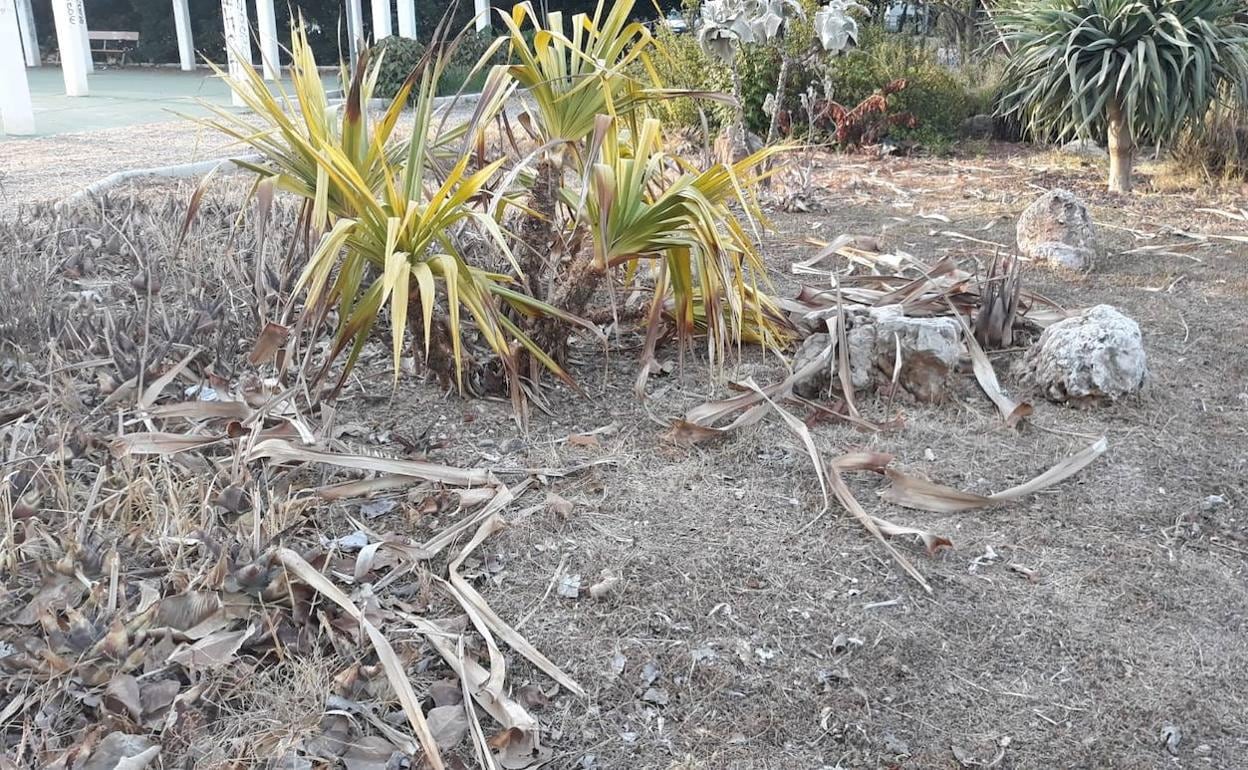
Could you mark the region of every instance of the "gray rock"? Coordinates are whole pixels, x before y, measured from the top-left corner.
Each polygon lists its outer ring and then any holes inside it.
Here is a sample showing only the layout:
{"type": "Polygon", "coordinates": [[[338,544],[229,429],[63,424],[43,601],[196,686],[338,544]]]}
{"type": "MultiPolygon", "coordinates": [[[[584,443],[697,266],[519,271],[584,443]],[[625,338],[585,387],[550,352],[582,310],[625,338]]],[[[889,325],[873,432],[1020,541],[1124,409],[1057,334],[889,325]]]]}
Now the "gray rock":
{"type": "Polygon", "coordinates": [[[1094,141],[1089,139],[1076,139],[1068,142],[1061,146],[1061,151],[1065,153],[1079,156],[1091,159],[1104,159],[1108,158],[1108,152],[1094,141]]]}
{"type": "Polygon", "coordinates": [[[961,137],[975,139],[988,139],[993,137],[995,125],[991,115],[983,114],[976,114],[964,120],[961,125],[960,130],[961,137]]]}
{"type": "Polygon", "coordinates": [[[1022,364],[1024,377],[1039,386],[1046,397],[1054,401],[1087,404],[1110,402],[1139,391],[1148,377],[1146,357],[1138,324],[1109,305],[1098,305],[1074,317],[1058,322],[1047,328],[1025,356],[1022,364]]]}
{"type": "MultiPolygon", "coordinates": [[[[926,402],[939,401],[944,397],[949,376],[956,366],[962,349],[960,324],[956,319],[948,317],[907,317],[899,304],[870,309],[871,323],[859,328],[872,330],[874,338],[867,361],[862,360],[867,351],[865,340],[849,340],[851,371],[867,368],[873,370],[872,378],[879,382],[891,382],[897,362],[899,345],[901,369],[897,374],[898,384],[917,400],[926,402]]],[[[860,375],[852,377],[857,388],[860,375]]]]}
{"type": "Polygon", "coordinates": [[[815,399],[826,393],[831,385],[831,377],[834,364],[831,358],[819,366],[814,365],[816,360],[830,346],[830,336],[826,333],[815,333],[804,339],[794,355],[793,368],[798,377],[794,382],[794,392],[804,398],[815,399]]]}
{"type": "MultiPolygon", "coordinates": [[[[897,347],[901,348],[901,367],[897,375],[898,385],[919,401],[939,401],[945,394],[948,377],[957,364],[961,350],[960,326],[956,319],[944,317],[907,317],[899,304],[869,309],[869,313],[850,313],[847,318],[848,331],[846,335],[850,368],[850,381],[855,391],[868,391],[892,380],[897,359],[897,347]]],[[[816,398],[827,393],[831,387],[837,362],[831,358],[815,367],[814,362],[830,345],[830,336],[819,332],[806,338],[794,356],[794,371],[805,373],[794,384],[795,393],[807,398],[816,398]]]]}
{"type": "Polygon", "coordinates": [[[1072,192],[1056,188],[1041,196],[1022,213],[1016,225],[1016,236],[1018,248],[1023,255],[1035,261],[1052,263],[1071,269],[1082,269],[1089,265],[1096,253],[1095,230],[1087,207],[1072,192]]]}

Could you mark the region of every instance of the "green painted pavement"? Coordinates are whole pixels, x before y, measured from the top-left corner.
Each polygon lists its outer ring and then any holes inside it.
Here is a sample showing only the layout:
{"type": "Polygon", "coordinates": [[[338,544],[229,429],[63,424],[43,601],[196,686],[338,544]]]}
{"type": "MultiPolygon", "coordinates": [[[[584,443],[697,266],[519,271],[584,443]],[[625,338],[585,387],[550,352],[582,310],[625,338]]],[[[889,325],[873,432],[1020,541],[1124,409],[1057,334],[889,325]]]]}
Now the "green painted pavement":
{"type": "MultiPolygon", "coordinates": [[[[230,107],[229,89],[226,84],[205,68],[189,73],[174,68],[144,67],[101,69],[88,75],[89,95],[84,97],[66,97],[60,69],[53,64],[27,70],[35,117],[36,137],[148,124],[178,119],[178,113],[194,116],[209,114],[199,100],[218,106],[230,107]]],[[[337,76],[326,74],[323,78],[328,90],[337,87],[337,76]]],[[[23,138],[0,136],[0,141],[19,141],[23,138]]],[[[290,93],[288,80],[283,86],[290,93]]]]}

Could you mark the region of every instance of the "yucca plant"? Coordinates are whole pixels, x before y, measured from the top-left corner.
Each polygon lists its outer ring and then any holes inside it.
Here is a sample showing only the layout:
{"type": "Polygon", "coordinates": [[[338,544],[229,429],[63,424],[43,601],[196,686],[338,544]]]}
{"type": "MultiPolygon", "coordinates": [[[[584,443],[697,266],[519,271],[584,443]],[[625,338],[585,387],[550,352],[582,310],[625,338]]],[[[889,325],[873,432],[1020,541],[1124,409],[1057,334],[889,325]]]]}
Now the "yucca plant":
{"type": "MultiPolygon", "coordinates": [[[[362,57],[352,75],[344,105],[330,106],[302,26],[295,26],[292,37],[294,100],[282,90],[275,96],[257,72],[248,67],[241,81],[218,69],[261,122],[219,108],[207,123],[257,150],[262,160],[239,163],[307,202],[311,229],[322,235],[295,288],[307,291],[305,304],[318,324],[333,310],[338,316],[336,339],[325,368],[350,346],[343,377],[349,372],[380,315],[388,309],[396,376],[413,300],[421,318],[426,359],[443,375],[453,372],[462,389],[465,359],[460,308],[467,310],[480,336],[510,371],[514,369],[514,342],[569,383],[566,373],[518,327],[512,317],[550,314],[568,321],[577,320],[508,285],[513,279],[468,263],[455,235],[465,228],[477,228],[506,255],[506,242],[496,222],[471,202],[485,195],[505,158],[470,170],[471,154],[461,150],[448,167],[434,147],[475,133],[472,125],[434,137],[433,96],[449,52],[428,55],[410,75],[379,120],[370,122],[366,109],[381,62],[362,57]],[[396,140],[394,130],[414,88],[416,92],[410,140],[396,140]],[[512,307],[513,314],[500,313],[499,303],[512,307]]],[[[496,77],[487,84],[484,103],[498,105],[508,96],[512,87],[496,77]]]]}
{"type": "MultiPolygon", "coordinates": [[[[379,70],[365,55],[351,73],[344,105],[329,104],[301,28],[292,37],[294,99],[280,90],[275,96],[254,70],[230,83],[256,115],[243,117],[221,109],[207,122],[256,150],[261,160],[242,162],[270,185],[304,198],[308,226],[319,239],[296,284],[305,301],[299,324],[314,327],[335,318],[337,335],[321,370],[346,353],[345,379],[380,318],[388,317],[396,374],[413,315],[421,320],[426,362],[448,380],[452,370],[462,389],[475,341],[493,353],[518,404],[546,370],[574,385],[562,366],[572,327],[604,309],[589,305],[605,289],[614,312],[614,290],[624,287],[634,298],[650,292],[647,361],[666,315],[683,343],[704,332],[716,361],[732,342],[755,341],[777,348],[786,342],[786,324],[766,292],[764,269],[753,244],[761,216],[750,192],[780,148],[768,148],[736,163],[701,169],[663,151],[662,129],[648,109],[655,99],[687,94],[637,79],[635,64],[643,70],[653,41],[644,27],[628,21],[633,0],[621,0],[609,10],[575,17],[568,35],[558,19],[540,25],[530,5],[521,5],[508,19],[509,32],[480,59],[484,68],[498,46],[509,43],[514,62],[491,67],[473,118],[461,125],[435,128],[432,97],[445,60],[430,52],[379,118],[371,121],[365,109],[379,70]],[[486,124],[500,115],[502,104],[522,85],[535,105],[523,122],[534,140],[489,144],[485,139],[486,124]],[[414,93],[411,138],[396,136],[396,126],[414,93]],[[501,224],[512,210],[522,212],[518,226],[501,224]],[[660,264],[657,275],[640,269],[647,262],[660,264]],[[484,240],[486,253],[462,244],[484,240]]],[[[429,49],[450,57],[455,41],[429,49]]]]}
{"type": "MultiPolygon", "coordinates": [[[[592,256],[586,254],[584,271],[600,276],[623,266],[625,283],[631,283],[643,261],[662,261],[664,269],[650,313],[658,313],[670,293],[670,311],[680,337],[687,338],[697,323],[708,333],[712,357],[720,356],[729,342],[750,337],[774,347],[780,344],[781,315],[759,285],[766,282],[764,266],[753,245],[753,237],[731,211],[731,204],[744,206],[760,219],[762,214],[739,190],[754,186],[763,176],[758,170],[780,150],[768,147],[730,166],[717,164],[701,172],[665,155],[659,120],[647,117],[636,136],[621,137],[609,119],[600,122],[601,148],[592,166],[581,219],[593,235],[592,256]]],[[[565,200],[575,207],[577,192],[565,189],[565,200]]],[[[574,279],[591,282],[583,274],[574,279]]]]}
{"type": "MultiPolygon", "coordinates": [[[[733,205],[754,221],[762,219],[746,192],[762,178],[759,169],[780,151],[770,147],[730,165],[717,164],[703,171],[663,152],[661,127],[649,108],[657,98],[706,96],[705,92],[666,90],[649,63],[649,54],[664,55],[644,26],[628,22],[633,0],[619,0],[607,14],[601,1],[595,14],[574,16],[571,36],[565,36],[557,13],[544,26],[527,3],[517,6],[508,22],[512,50],[519,60],[506,69],[519,85],[527,87],[537,107],[528,115],[530,131],[554,156],[538,152],[537,178],[529,203],[530,217],[545,224],[563,248],[544,248],[546,235],[538,224],[520,229],[540,246],[525,272],[540,271],[554,280],[529,281],[532,289],[552,284],[547,302],[572,315],[597,315],[587,305],[603,284],[632,286],[640,274],[639,264],[652,261],[665,263],[651,308],[651,318],[667,307],[672,311],[679,338],[686,340],[696,326],[708,332],[713,356],[722,352],[727,341],[750,336],[777,347],[784,338],[783,325],[760,284],[766,281],[747,226],[733,212],[733,205]],[[559,250],[573,252],[565,270],[539,258],[559,250]],[[629,72],[631,62],[641,62],[649,79],[644,83],[629,72]],[[566,248],[566,241],[579,241],[585,232],[591,245],[589,249],[566,248]],[[533,29],[520,26],[527,18],[533,29]]],[[[557,357],[568,334],[555,323],[538,322],[547,331],[534,337],[557,357]]]]}
{"type": "Polygon", "coordinates": [[[1139,141],[1169,142],[1188,123],[1203,116],[1225,82],[1239,89],[1248,88],[1248,26],[1242,20],[1243,0],[1017,0],[994,15],[1009,57],[1001,113],[1016,116],[1037,136],[1058,138],[1105,136],[1110,154],[1109,189],[1118,192],[1130,191],[1133,155],[1139,141]]]}

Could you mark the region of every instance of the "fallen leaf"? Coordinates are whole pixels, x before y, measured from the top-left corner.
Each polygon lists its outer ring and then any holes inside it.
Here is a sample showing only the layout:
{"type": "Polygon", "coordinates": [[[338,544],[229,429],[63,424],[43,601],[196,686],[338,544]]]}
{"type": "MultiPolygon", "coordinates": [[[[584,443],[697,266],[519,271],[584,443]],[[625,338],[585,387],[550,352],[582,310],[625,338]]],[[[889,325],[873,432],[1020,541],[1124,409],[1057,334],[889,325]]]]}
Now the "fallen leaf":
{"type": "Polygon", "coordinates": [[[90,757],[80,766],[80,770],[141,770],[149,765],[160,754],[160,747],[144,736],[132,735],[120,732],[113,732],[105,736],[91,753],[90,757]]]}
{"type": "Polygon", "coordinates": [[[943,513],[949,513],[988,507],[997,503],[1012,501],[1054,485],[1076,474],[1108,450],[1107,438],[1102,437],[1088,447],[1058,463],[1043,473],[1027,482],[994,494],[986,496],[962,491],[887,468],[883,471],[892,484],[879,494],[883,500],[907,507],[943,513]]]}
{"type": "Polygon", "coordinates": [[[278,351],[286,342],[290,334],[289,328],[273,322],[267,322],[257,339],[248,359],[253,366],[257,366],[273,361],[278,351]]]}
{"type": "Polygon", "coordinates": [[[590,586],[589,591],[592,598],[597,599],[601,599],[616,590],[622,582],[622,578],[617,574],[610,570],[603,570],[599,581],[590,586]]]}
{"type": "Polygon", "coordinates": [[[397,747],[389,741],[379,736],[364,736],[351,741],[346,751],[342,754],[341,759],[346,770],[388,770],[391,757],[398,751],[397,747]]]}
{"type": "Polygon", "coordinates": [[[137,679],[133,676],[126,674],[118,674],[113,676],[105,690],[104,701],[105,706],[115,713],[127,713],[132,720],[137,721],[141,718],[142,710],[140,691],[137,679]]]}
{"type": "Polygon", "coordinates": [[[560,518],[565,520],[570,517],[574,509],[573,503],[565,498],[553,492],[548,492],[545,501],[546,508],[560,518]]]}
{"type": "Polygon", "coordinates": [[[451,706],[461,703],[463,699],[461,686],[457,681],[450,679],[444,679],[433,682],[430,686],[429,692],[435,706],[451,706]]]}
{"type": "Polygon", "coordinates": [[[254,626],[249,626],[245,629],[237,631],[223,631],[208,635],[191,645],[184,645],[169,656],[168,663],[181,665],[188,670],[209,669],[219,668],[230,663],[244,642],[255,630],[254,626]]]}
{"type": "Polygon", "coordinates": [[[439,706],[430,710],[426,716],[430,731],[441,749],[449,751],[454,748],[463,740],[467,733],[469,725],[465,712],[465,704],[455,705],[439,706]]]}

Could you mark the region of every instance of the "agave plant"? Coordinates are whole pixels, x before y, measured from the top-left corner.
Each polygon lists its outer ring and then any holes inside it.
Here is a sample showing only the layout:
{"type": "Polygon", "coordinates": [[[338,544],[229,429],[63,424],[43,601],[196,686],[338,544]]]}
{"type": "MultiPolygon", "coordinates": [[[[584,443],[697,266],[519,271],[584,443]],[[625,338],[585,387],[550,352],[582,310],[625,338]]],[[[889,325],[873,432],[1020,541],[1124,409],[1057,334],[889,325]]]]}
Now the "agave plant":
{"type": "Polygon", "coordinates": [[[1243,23],[1243,0],[1025,0],[1002,9],[995,15],[1009,58],[1001,112],[1018,116],[1035,135],[1059,138],[1105,136],[1110,151],[1109,189],[1119,192],[1129,191],[1135,147],[1141,139],[1168,143],[1187,123],[1204,115],[1224,82],[1242,90],[1248,87],[1248,24],[1243,23]]]}

